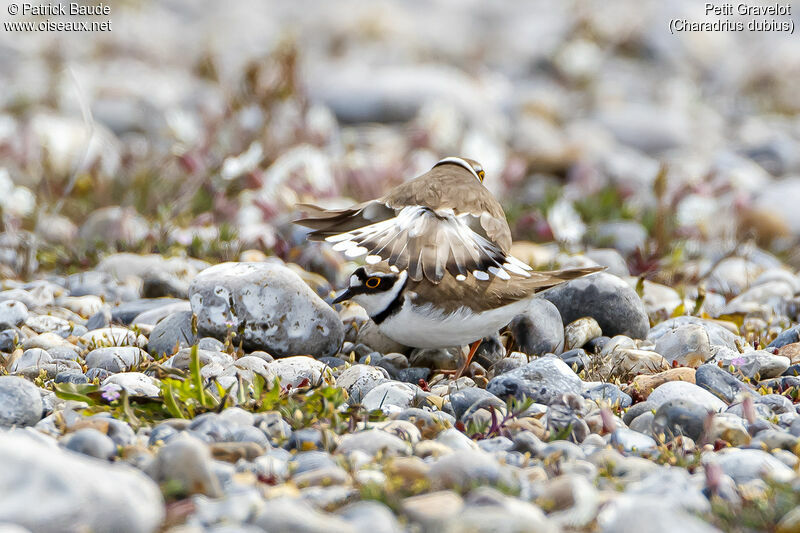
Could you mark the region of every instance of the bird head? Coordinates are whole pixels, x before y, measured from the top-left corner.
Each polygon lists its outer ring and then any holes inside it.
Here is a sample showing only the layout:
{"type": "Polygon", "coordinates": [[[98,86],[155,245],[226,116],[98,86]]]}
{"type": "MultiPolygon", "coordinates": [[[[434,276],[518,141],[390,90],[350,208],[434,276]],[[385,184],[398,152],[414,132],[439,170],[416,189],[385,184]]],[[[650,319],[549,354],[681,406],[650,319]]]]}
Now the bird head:
{"type": "Polygon", "coordinates": [[[434,168],[441,165],[451,164],[460,166],[471,172],[477,180],[482,183],[485,176],[485,172],[482,167],[481,164],[474,160],[466,158],[456,157],[447,157],[434,164],[434,168]]]}

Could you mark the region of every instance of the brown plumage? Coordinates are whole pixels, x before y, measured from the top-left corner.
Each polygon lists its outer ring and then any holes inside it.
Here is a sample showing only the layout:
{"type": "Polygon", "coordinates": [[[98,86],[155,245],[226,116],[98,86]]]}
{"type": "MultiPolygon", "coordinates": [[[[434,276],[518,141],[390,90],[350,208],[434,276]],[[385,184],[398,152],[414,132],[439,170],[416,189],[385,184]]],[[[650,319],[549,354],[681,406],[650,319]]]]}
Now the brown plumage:
{"type": "MultiPolygon", "coordinates": [[[[437,285],[426,280],[416,281],[409,280],[403,291],[411,295],[411,302],[421,306],[432,302],[445,313],[452,313],[463,307],[467,307],[477,313],[505,306],[568,281],[603,270],[606,268],[598,266],[551,271],[532,271],[529,277],[512,276],[508,281],[495,277],[486,282],[461,282],[450,276],[445,276],[437,285]]],[[[394,274],[387,263],[365,266],[367,276],[375,273],[394,274]]]]}
{"type": "Polygon", "coordinates": [[[525,277],[530,267],[510,256],[511,235],[502,207],[482,184],[483,170],[476,161],[460,158],[446,158],[426,173],[395,188],[381,198],[340,210],[326,210],[304,203],[300,207],[310,215],[295,222],[315,230],[308,235],[311,240],[326,240],[335,243],[334,247],[352,257],[368,254],[367,262],[387,261],[400,270],[408,270],[409,277],[415,281],[427,280],[435,284],[444,280],[445,272],[465,278],[471,274],[483,281],[495,276],[507,279],[509,271],[525,277]]]}

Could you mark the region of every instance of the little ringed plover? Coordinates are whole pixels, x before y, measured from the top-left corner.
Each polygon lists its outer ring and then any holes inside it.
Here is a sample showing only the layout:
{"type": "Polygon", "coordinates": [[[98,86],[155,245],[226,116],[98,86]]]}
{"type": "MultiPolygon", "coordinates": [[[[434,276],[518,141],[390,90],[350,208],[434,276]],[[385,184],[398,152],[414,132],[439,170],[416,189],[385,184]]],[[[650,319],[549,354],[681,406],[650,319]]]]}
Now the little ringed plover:
{"type": "Polygon", "coordinates": [[[510,255],[511,235],[502,206],[483,185],[484,169],[474,160],[457,157],[448,157],[441,160],[428,172],[396,187],[383,197],[356,205],[348,209],[326,210],[306,203],[299,206],[310,215],[295,222],[315,230],[308,235],[311,240],[324,240],[334,244],[334,250],[342,251],[349,257],[366,256],[366,264],[374,264],[385,261],[400,271],[406,271],[409,279],[416,282],[425,279],[434,284],[440,283],[448,272],[459,282],[469,278],[486,282],[495,277],[507,281],[513,274],[528,278],[531,267],[510,255]]]}

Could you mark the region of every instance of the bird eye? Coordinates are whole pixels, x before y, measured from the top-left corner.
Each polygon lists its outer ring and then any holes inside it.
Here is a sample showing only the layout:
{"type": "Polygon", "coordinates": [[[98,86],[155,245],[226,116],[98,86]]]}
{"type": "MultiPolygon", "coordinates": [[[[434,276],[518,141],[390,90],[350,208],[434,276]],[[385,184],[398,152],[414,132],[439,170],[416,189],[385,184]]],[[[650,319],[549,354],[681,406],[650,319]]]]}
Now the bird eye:
{"type": "Polygon", "coordinates": [[[482,170],[479,170],[477,174],[481,181],[483,181],[485,174],[486,173],[482,170]]]}
{"type": "Polygon", "coordinates": [[[380,285],[381,279],[378,277],[371,277],[366,280],[365,284],[367,288],[372,289],[376,288],[380,285]]]}

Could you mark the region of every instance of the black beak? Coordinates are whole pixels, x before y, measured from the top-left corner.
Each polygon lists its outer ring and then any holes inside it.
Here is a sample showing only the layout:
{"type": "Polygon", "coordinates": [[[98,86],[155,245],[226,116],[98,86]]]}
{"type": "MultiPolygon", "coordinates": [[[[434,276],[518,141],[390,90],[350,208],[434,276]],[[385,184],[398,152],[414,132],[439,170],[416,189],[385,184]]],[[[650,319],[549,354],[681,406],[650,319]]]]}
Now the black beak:
{"type": "Polygon", "coordinates": [[[354,295],[350,288],[345,288],[331,303],[331,305],[335,304],[340,303],[349,299],[354,295]]]}

